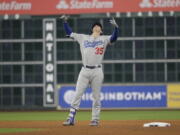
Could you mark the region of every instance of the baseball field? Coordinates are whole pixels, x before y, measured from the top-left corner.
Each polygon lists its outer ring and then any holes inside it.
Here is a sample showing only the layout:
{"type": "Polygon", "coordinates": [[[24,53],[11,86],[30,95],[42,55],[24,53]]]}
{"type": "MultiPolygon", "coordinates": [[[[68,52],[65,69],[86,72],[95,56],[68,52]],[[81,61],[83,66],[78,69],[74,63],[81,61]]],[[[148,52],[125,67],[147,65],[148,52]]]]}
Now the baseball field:
{"type": "Polygon", "coordinates": [[[99,127],[91,127],[88,125],[91,117],[91,111],[80,111],[77,113],[76,122],[75,126],[66,127],[62,126],[62,122],[67,118],[68,112],[56,111],[44,111],[36,112],[38,111],[28,112],[0,112],[0,135],[58,135],[170,135],[179,135],[180,131],[180,110],[129,110],[131,111],[123,110],[114,111],[101,111],[101,119],[99,127]],[[149,122],[167,122],[172,125],[169,127],[143,127],[143,124],[149,122]]]}

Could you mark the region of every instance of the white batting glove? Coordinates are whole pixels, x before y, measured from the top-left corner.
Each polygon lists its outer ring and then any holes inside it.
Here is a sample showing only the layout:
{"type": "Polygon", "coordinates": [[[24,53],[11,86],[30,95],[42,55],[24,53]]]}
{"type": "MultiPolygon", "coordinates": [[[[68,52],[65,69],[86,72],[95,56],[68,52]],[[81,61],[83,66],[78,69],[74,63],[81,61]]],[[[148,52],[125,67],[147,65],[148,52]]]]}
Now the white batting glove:
{"type": "Polygon", "coordinates": [[[66,22],[67,22],[67,21],[69,18],[69,16],[65,15],[63,15],[59,18],[61,19],[66,22]]]}
{"type": "Polygon", "coordinates": [[[112,16],[112,20],[111,18],[110,22],[113,26],[118,28],[119,27],[114,18],[112,16]]]}

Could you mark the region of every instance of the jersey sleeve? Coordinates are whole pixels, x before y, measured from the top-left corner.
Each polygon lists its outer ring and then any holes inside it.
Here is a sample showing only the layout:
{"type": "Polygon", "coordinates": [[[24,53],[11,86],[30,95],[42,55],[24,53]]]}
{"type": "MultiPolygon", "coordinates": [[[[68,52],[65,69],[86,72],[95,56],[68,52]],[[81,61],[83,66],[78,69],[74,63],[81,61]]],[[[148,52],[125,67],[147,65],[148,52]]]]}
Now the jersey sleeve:
{"type": "Polygon", "coordinates": [[[83,34],[73,33],[71,33],[70,37],[79,42],[80,44],[83,38],[83,34]]]}
{"type": "Polygon", "coordinates": [[[104,36],[105,44],[107,45],[111,43],[110,41],[111,37],[109,34],[108,36],[104,36]]]}

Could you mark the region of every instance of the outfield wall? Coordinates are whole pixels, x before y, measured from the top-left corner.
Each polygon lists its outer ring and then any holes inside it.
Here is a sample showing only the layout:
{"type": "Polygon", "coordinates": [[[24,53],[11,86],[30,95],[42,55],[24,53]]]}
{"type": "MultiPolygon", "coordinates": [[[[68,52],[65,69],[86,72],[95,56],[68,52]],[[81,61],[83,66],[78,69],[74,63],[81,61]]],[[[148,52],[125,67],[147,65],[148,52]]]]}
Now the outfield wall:
{"type": "MultiPolygon", "coordinates": [[[[58,103],[58,91],[57,84],[71,84],[75,84],[77,80],[79,72],[82,67],[82,62],[81,55],[78,43],[66,37],[63,29],[62,20],[59,18],[60,14],[51,16],[50,15],[40,16],[19,15],[15,12],[16,15],[10,15],[8,13],[4,15],[0,15],[0,109],[49,109],[57,107],[58,103]]],[[[107,21],[112,17],[114,17],[120,29],[119,37],[115,45],[107,47],[106,53],[103,60],[104,82],[110,86],[117,84],[134,85],[138,84],[157,85],[158,82],[162,84],[179,83],[180,81],[180,12],[146,12],[142,13],[138,11],[137,13],[132,12],[122,13],[121,12],[110,14],[80,14],[71,16],[69,22],[72,29],[75,32],[88,34],[93,23],[97,21],[100,21],[104,27],[104,34],[110,35],[112,33],[113,29],[107,21]]],[[[178,103],[177,92],[172,92],[170,99],[176,97],[171,101],[166,106],[176,107],[178,103]]],[[[118,98],[118,103],[123,100],[120,100],[121,93],[119,91],[118,98]]],[[[133,93],[136,98],[137,93],[133,93]]]]}
{"type": "MultiPolygon", "coordinates": [[[[134,85],[126,86],[118,85],[110,86],[106,85],[102,87],[101,94],[101,104],[103,109],[111,109],[132,108],[158,108],[156,109],[163,108],[180,108],[180,85],[176,84],[171,84],[167,85],[134,85]]],[[[58,91],[58,108],[66,109],[70,107],[70,104],[74,96],[75,92],[75,86],[61,86],[58,91]]],[[[81,101],[80,108],[84,109],[88,109],[91,108],[92,104],[92,92],[91,88],[87,88],[87,89],[84,94],[81,101]]]]}

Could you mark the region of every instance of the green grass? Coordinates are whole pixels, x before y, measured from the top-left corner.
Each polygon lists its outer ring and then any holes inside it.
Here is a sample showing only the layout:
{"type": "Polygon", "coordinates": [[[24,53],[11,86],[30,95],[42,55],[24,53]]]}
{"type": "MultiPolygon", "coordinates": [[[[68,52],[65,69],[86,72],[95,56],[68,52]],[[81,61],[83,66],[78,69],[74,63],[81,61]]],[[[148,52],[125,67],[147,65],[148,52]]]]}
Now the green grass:
{"type": "MultiPolygon", "coordinates": [[[[102,111],[101,114],[101,120],[180,120],[180,110],[171,111],[173,110],[165,111],[127,111],[121,110],[123,111],[102,111]]],[[[68,111],[66,112],[54,111],[56,112],[0,112],[0,121],[27,121],[31,120],[36,121],[49,121],[64,120],[66,119],[68,115],[68,111]]],[[[91,111],[78,111],[76,119],[79,120],[90,120],[91,116],[91,111]]]]}
{"type": "Polygon", "coordinates": [[[26,128],[0,128],[0,133],[10,133],[23,132],[30,132],[39,130],[40,129],[26,128]]]}
{"type": "Polygon", "coordinates": [[[121,111],[123,112],[119,111],[121,112],[106,112],[102,113],[102,119],[107,120],[180,120],[180,111],[121,111]]]}
{"type": "MultiPolygon", "coordinates": [[[[136,111],[129,111],[122,110],[118,111],[102,111],[101,114],[101,120],[180,120],[180,110],[172,110],[164,111],[166,110],[160,111],[136,111]]],[[[56,111],[50,112],[43,111],[45,112],[0,112],[0,121],[51,121],[64,120],[66,119],[68,115],[68,111],[66,112],[56,111]]],[[[24,132],[28,132],[40,130],[41,129],[25,128],[0,128],[0,134],[3,133],[7,133],[24,132]]],[[[91,118],[91,111],[78,111],[76,119],[79,120],[90,120],[91,118]]]]}

